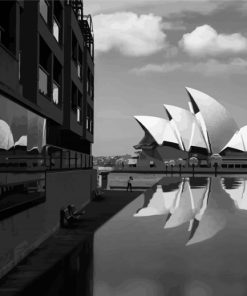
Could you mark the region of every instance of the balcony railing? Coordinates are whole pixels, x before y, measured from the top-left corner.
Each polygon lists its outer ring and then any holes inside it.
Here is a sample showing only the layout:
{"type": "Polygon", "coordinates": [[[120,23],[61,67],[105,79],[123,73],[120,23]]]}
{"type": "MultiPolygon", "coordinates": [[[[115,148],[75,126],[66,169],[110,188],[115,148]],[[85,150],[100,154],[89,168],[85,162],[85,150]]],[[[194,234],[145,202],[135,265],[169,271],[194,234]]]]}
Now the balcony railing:
{"type": "Polygon", "coordinates": [[[84,39],[86,46],[87,47],[92,58],[93,60],[94,58],[94,45],[93,26],[92,19],[91,15],[84,15],[83,12],[83,5],[82,0],[68,0],[68,2],[71,6],[75,14],[81,28],[82,33],[84,37],[84,39]]]}
{"type": "Polygon", "coordinates": [[[54,146],[46,146],[43,152],[37,155],[33,155],[28,153],[24,154],[15,154],[8,155],[0,154],[0,172],[42,172],[52,170],[56,170],[73,169],[75,168],[80,169],[91,168],[86,161],[91,155],[71,150],[69,150],[54,146]]]}
{"type": "Polygon", "coordinates": [[[47,96],[48,94],[48,83],[49,75],[40,65],[39,67],[39,90],[43,95],[47,96]]]}

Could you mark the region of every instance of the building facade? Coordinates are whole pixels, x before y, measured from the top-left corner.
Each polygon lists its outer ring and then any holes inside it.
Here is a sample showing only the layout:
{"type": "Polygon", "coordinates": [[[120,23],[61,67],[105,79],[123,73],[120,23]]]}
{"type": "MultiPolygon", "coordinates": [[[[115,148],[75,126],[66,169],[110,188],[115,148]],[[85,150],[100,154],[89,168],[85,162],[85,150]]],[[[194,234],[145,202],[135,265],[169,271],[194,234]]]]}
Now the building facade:
{"type": "Polygon", "coordinates": [[[82,0],[70,0],[66,1],[52,0],[20,1],[0,1],[0,8],[0,224],[5,225],[0,231],[2,237],[7,237],[5,243],[0,248],[0,278],[59,227],[59,212],[62,207],[70,203],[79,208],[88,202],[96,185],[96,173],[93,169],[92,148],[94,124],[94,43],[92,21],[91,16],[84,16],[82,0]]]}

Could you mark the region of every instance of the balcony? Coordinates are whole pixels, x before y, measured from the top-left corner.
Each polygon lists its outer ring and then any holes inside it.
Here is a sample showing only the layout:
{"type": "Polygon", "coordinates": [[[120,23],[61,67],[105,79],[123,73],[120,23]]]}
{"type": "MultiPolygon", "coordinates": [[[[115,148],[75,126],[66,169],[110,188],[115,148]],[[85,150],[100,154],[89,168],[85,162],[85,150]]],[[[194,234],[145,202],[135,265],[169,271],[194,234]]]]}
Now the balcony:
{"type": "Polygon", "coordinates": [[[48,96],[48,82],[49,76],[48,72],[46,72],[40,65],[39,68],[39,88],[40,94],[41,92],[44,96],[48,96]]]}

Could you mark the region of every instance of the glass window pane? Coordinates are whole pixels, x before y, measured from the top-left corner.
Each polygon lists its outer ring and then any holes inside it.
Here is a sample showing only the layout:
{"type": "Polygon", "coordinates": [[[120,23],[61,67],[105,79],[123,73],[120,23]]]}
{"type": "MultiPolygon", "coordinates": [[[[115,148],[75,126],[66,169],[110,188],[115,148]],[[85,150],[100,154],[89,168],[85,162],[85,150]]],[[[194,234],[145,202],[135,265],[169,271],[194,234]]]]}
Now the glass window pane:
{"type": "Polygon", "coordinates": [[[53,23],[53,34],[55,38],[57,41],[57,42],[61,41],[58,39],[60,38],[59,33],[59,26],[56,20],[54,18],[53,23]]]}
{"type": "Polygon", "coordinates": [[[81,110],[78,106],[77,109],[77,122],[81,122],[81,110]]]}
{"type": "Polygon", "coordinates": [[[39,70],[39,91],[45,95],[49,94],[48,93],[48,76],[40,67],[39,70]]]}
{"type": "Polygon", "coordinates": [[[54,82],[53,84],[53,103],[57,105],[59,102],[59,88],[54,82]]]}
{"type": "Polygon", "coordinates": [[[82,71],[81,67],[82,69],[81,64],[78,63],[77,66],[77,73],[79,78],[81,78],[81,73],[82,71]]]}

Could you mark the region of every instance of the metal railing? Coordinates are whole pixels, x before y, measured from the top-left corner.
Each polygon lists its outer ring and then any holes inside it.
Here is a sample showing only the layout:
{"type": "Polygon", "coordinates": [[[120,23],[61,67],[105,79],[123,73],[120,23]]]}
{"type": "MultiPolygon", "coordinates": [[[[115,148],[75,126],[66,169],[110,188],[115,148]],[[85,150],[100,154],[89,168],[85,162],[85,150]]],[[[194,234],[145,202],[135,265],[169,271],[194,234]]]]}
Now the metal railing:
{"type": "Polygon", "coordinates": [[[47,145],[43,149],[41,153],[34,155],[27,152],[23,152],[19,153],[15,152],[6,152],[0,154],[0,172],[24,172],[43,171],[58,170],[81,169],[91,169],[93,166],[93,159],[91,155],[55,146],[47,145]]]}

